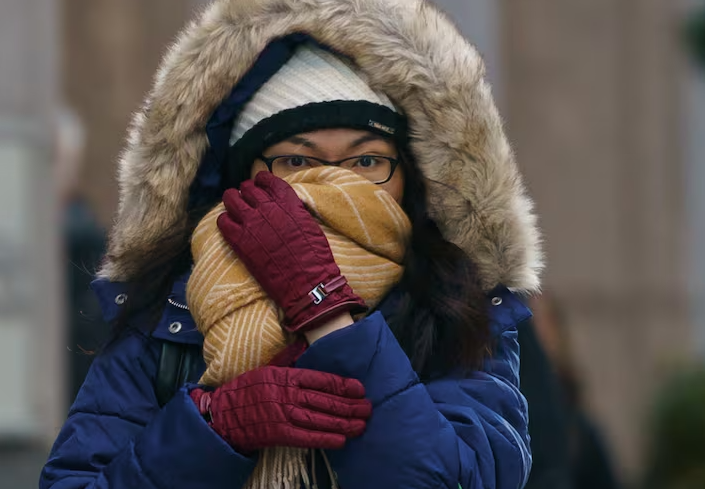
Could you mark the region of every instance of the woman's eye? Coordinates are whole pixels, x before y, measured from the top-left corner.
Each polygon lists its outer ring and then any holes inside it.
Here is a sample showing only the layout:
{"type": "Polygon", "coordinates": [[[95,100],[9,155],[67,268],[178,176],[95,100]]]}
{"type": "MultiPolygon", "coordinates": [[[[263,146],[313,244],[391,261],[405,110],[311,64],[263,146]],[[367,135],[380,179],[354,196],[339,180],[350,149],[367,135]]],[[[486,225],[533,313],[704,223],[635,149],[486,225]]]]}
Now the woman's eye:
{"type": "Polygon", "coordinates": [[[370,168],[375,166],[378,162],[376,157],[367,155],[365,155],[360,157],[357,161],[356,166],[364,168],[370,168]]]}
{"type": "Polygon", "coordinates": [[[287,158],[286,162],[288,166],[289,166],[293,168],[300,168],[308,165],[308,162],[306,158],[302,156],[293,156],[288,158],[287,158]]]}

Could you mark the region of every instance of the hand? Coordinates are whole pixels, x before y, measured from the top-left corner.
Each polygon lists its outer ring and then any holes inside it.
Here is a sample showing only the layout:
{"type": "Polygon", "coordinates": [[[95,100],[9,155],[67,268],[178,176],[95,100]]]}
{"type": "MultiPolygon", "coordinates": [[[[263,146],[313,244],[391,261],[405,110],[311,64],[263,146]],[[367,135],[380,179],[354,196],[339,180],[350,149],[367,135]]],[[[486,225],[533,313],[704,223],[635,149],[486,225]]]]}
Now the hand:
{"type": "Polygon", "coordinates": [[[346,328],[355,323],[349,313],[345,313],[330,320],[315,329],[307,331],[304,335],[310,346],[311,345],[320,339],[336,331],[346,328]]]}
{"type": "Polygon", "coordinates": [[[284,326],[290,331],[308,331],[345,312],[363,312],[366,308],[363,300],[354,293],[341,273],[334,259],[327,240],[320,227],[307,210],[292,188],[283,180],[268,172],[260,172],[255,179],[244,182],[241,186],[241,191],[230,189],[225,192],[223,199],[227,212],[218,217],[218,226],[223,236],[265,291],[285,312],[284,326]]]}
{"type": "Polygon", "coordinates": [[[371,403],[364,398],[364,388],[359,381],[312,370],[268,366],[245,373],[212,392],[196,389],[190,394],[202,414],[210,417],[210,425],[231,446],[242,453],[247,453],[264,448],[278,446],[324,449],[339,449],[343,447],[347,439],[360,436],[366,427],[366,421],[371,414],[371,403]]]}

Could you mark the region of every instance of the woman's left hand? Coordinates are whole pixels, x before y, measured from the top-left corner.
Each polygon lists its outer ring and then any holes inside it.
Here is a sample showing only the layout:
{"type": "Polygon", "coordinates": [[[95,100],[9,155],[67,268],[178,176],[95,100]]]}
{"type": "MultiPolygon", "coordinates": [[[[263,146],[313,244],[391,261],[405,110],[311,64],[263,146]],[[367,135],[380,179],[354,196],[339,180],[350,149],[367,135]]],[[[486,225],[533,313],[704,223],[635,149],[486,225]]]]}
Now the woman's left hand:
{"type": "Polygon", "coordinates": [[[347,312],[365,311],[364,301],[353,292],[336,264],[326,237],[289,184],[268,172],[260,172],[254,179],[242,183],[240,191],[231,188],[225,192],[223,199],[227,212],[218,217],[218,226],[223,236],[265,291],[285,312],[284,326],[290,331],[304,332],[316,328],[331,319],[347,312]]]}

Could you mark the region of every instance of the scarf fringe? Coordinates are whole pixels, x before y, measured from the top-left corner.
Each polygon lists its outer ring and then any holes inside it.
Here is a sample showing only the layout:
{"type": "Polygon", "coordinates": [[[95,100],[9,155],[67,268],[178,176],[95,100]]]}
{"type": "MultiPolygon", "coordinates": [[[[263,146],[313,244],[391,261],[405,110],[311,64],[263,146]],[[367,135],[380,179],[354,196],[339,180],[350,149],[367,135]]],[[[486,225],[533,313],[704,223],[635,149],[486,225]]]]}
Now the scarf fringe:
{"type": "Polygon", "coordinates": [[[307,465],[307,459],[311,450],[286,447],[275,447],[262,450],[260,454],[259,461],[254,472],[243,488],[248,489],[300,489],[302,485],[307,489],[311,489],[311,481],[307,465]]]}

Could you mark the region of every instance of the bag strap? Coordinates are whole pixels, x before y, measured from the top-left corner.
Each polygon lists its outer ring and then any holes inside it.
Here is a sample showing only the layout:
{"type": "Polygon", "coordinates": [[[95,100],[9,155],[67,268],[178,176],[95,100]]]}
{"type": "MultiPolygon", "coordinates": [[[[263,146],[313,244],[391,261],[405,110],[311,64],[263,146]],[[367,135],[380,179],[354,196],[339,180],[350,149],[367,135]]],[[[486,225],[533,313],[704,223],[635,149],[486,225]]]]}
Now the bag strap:
{"type": "Polygon", "coordinates": [[[196,372],[198,366],[201,353],[201,348],[197,345],[190,345],[164,341],[162,347],[155,385],[155,390],[159,406],[162,407],[167,404],[180,388],[186,383],[190,381],[197,381],[196,372]]]}

